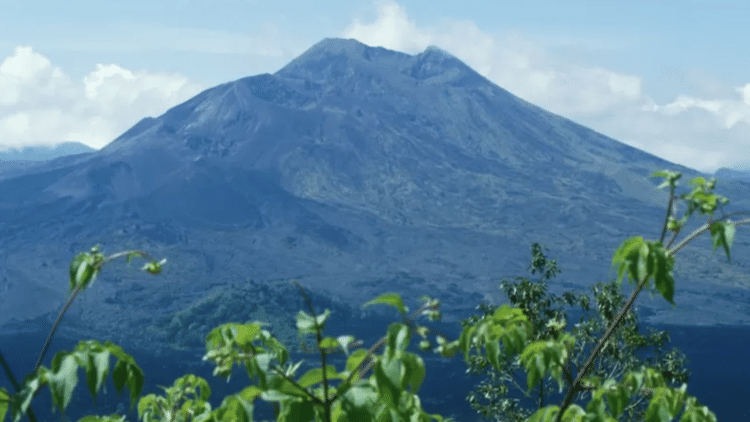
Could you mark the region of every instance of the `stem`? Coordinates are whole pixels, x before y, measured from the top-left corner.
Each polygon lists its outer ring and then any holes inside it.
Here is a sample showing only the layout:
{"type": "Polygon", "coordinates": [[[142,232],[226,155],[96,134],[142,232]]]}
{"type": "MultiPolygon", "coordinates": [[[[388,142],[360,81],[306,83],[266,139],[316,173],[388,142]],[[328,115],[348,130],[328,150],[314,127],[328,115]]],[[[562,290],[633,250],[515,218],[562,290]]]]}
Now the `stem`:
{"type": "Polygon", "coordinates": [[[296,387],[303,392],[315,402],[324,406],[326,403],[318,397],[311,393],[305,388],[301,386],[293,379],[284,373],[284,372],[281,368],[275,367],[274,369],[277,374],[288,381],[296,387]]]}
{"type": "MultiPolygon", "coordinates": [[[[43,348],[40,353],[39,357],[35,366],[34,371],[35,372],[40,368],[44,356],[49,348],[51,341],[61,321],[63,316],[70,306],[77,295],[80,291],[81,285],[78,285],[68,301],[58,315],[46,340],[43,348]]],[[[146,252],[134,250],[115,253],[99,262],[95,267],[95,273],[105,264],[117,258],[134,254],[144,258],[150,257],[146,252]]],[[[33,411],[30,407],[27,411],[29,418],[31,422],[36,422],[36,421],[33,411]]],[[[8,367],[6,371],[11,378],[12,381],[14,381],[8,367]]]]}
{"type": "Polygon", "coordinates": [[[539,399],[538,397],[539,403],[539,408],[542,408],[544,405],[544,379],[541,379],[539,385],[539,399]]]}
{"type": "MultiPolygon", "coordinates": [[[[351,371],[348,377],[344,380],[343,384],[347,384],[351,382],[356,373],[360,379],[364,378],[365,374],[374,366],[375,362],[373,358],[374,353],[387,342],[387,335],[381,338],[369,348],[365,356],[359,364],[358,367],[351,371]],[[366,361],[367,363],[364,367],[362,366],[366,361]]],[[[434,307],[432,306],[424,305],[412,313],[412,319],[414,319],[423,312],[434,307]]],[[[330,402],[332,402],[338,397],[336,393],[330,398],[330,402]]]]}
{"type": "Polygon", "coordinates": [[[295,281],[294,283],[299,289],[315,323],[316,339],[316,347],[318,348],[320,357],[322,373],[323,395],[325,418],[325,422],[331,422],[331,408],[332,401],[329,401],[328,392],[328,388],[329,388],[326,369],[327,369],[326,351],[320,347],[322,340],[321,328],[317,320],[317,316],[311,301],[300,284],[295,281]]]}
{"type": "Polygon", "coordinates": [[[670,216],[672,211],[674,200],[674,194],[672,193],[671,192],[670,196],[664,223],[660,237],[660,243],[663,243],[666,233],[670,216]]]}
{"type": "MultiPolygon", "coordinates": [[[[47,338],[34,369],[35,373],[41,365],[43,358],[47,351],[56,330],[63,316],[70,306],[77,295],[80,291],[81,285],[78,285],[70,298],[57,317],[47,338]]],[[[103,265],[117,258],[130,255],[131,254],[137,254],[144,258],[148,257],[147,253],[140,251],[124,251],[122,252],[116,253],[103,260],[95,267],[95,271],[99,271],[103,265]]]]}
{"type": "Polygon", "coordinates": [[[39,356],[36,364],[34,370],[35,373],[39,368],[41,366],[42,360],[48,349],[55,332],[60,323],[63,316],[70,306],[77,295],[80,291],[80,285],[76,287],[76,288],[70,298],[65,305],[58,315],[46,340],[43,348],[39,356]]]}
{"type": "Polygon", "coordinates": [[[12,373],[10,368],[2,354],[0,352],[0,364],[3,368],[6,374],[10,380],[16,392],[20,392],[20,386],[12,373]]]}
{"type": "Polygon", "coordinates": [[[570,405],[575,395],[581,388],[580,386],[582,379],[590,369],[604,345],[609,339],[626,315],[641,290],[645,287],[648,277],[647,275],[643,280],[640,281],[637,287],[633,292],[625,305],[614,319],[603,336],[599,341],[592,351],[587,360],[579,371],[573,383],[569,388],[564,399],[556,418],[556,422],[560,422],[564,412],[570,405]]]}

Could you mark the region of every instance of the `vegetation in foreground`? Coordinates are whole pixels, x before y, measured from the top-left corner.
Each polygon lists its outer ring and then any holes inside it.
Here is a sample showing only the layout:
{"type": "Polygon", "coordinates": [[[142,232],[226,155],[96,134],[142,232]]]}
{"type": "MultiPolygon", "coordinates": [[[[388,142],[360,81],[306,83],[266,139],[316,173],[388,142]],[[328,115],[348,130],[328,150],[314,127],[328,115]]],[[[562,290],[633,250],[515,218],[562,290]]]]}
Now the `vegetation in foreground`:
{"type": "MultiPolygon", "coordinates": [[[[398,294],[383,294],[364,305],[385,304],[396,308],[403,320],[391,324],[384,337],[366,349],[352,336],[326,337],[324,328],[331,312],[317,314],[302,288],[308,310],[297,313],[297,327],[300,335],[314,338],[320,365],[298,375],[302,362],[291,362],[289,350],[258,322],[221,324],[207,335],[205,360],[215,364],[214,375],[230,378],[234,364],[243,366],[253,384],[227,397],[215,409],[207,402],[211,391],[206,380],[191,374],[179,378],[160,396],[152,394],[140,398],[144,374],[133,358],[117,345],[90,340],[79,342],[73,351],[57,352],[49,368],[40,365],[51,339],[70,303],[80,291],[90,286],[105,263],[119,257],[151,259],[141,251],[128,251],[106,257],[96,248],[75,257],[70,266],[70,298],[53,327],[34,370],[19,384],[1,354],[0,362],[15,391],[0,390],[0,422],[9,417],[15,422],[27,415],[32,422],[36,420],[30,404],[44,386],[49,387],[55,408],[66,410],[78,381],[78,368],[85,370],[87,386],[94,399],[109,374],[110,358],[116,358],[111,377],[118,392],[129,389],[131,409],[137,405],[139,419],[146,421],[252,421],[256,399],[273,403],[277,421],[445,421],[444,417],[424,411],[418,393],[426,371],[421,355],[408,350],[413,337],[420,337],[419,350],[450,357],[460,353],[472,371],[487,371],[490,381],[478,387],[491,394],[489,403],[477,405],[486,417],[498,420],[561,421],[611,421],[635,417],[650,421],[716,421],[715,415],[688,393],[680,355],[667,353],[644,363],[633,356],[638,347],[660,344],[661,336],[643,337],[636,331],[633,303],[644,287],[657,292],[674,306],[674,254],[702,233],[710,232],[714,249],[721,246],[729,258],[736,226],[750,223],[750,219],[731,222],[729,214],[714,219],[714,212],[729,200],[712,192],[716,182],[699,177],[691,180],[692,191],[677,196],[674,191],[682,174],[663,170],[652,175],[663,179],[671,194],[660,238],[650,242],[638,236],[627,239],[615,252],[612,262],[618,273],[617,282],[594,287],[598,317],[576,325],[570,333],[558,298],[547,294],[544,283],[557,272],[553,262],[548,264],[538,245],[532,245],[532,271],[543,271],[542,283],[502,284],[513,306],[481,307],[482,314],[464,321],[459,338],[453,341],[432,333],[419,319],[440,319],[439,301],[425,296],[421,307],[410,314],[398,294]],[[536,406],[528,412],[514,401],[505,401],[506,381],[520,371],[526,373],[526,397],[536,390],[536,406]],[[709,217],[706,223],[672,246],[688,219],[696,212],[709,217]],[[635,288],[624,304],[618,289],[625,274],[635,288]],[[688,207],[681,220],[672,215],[676,200],[684,201],[688,207]],[[559,405],[547,404],[546,397],[552,392],[565,393],[559,405]],[[346,355],[345,364],[339,368],[330,363],[337,352],[346,355]],[[607,328],[589,351],[587,347],[600,325],[607,328]],[[673,235],[665,247],[664,243],[668,231],[673,235]]],[[[590,306],[583,297],[567,292],[561,300],[568,305],[590,306]]],[[[113,414],[106,416],[85,416],[80,421],[123,421],[125,416],[113,414]]],[[[142,268],[153,275],[161,272],[164,261],[151,260],[142,268]]]]}

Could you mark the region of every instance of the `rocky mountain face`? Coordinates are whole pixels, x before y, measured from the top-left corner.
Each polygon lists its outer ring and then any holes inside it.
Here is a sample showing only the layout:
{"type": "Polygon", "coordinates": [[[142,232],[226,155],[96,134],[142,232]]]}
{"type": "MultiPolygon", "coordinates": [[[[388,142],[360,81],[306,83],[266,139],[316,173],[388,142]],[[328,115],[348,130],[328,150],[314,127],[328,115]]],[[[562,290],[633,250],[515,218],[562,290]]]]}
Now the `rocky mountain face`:
{"type": "MultiPolygon", "coordinates": [[[[542,242],[563,270],[552,290],[582,288],[608,279],[613,250],[629,235],[659,236],[668,197],[648,175],[663,168],[684,172],[684,181],[701,174],[628,146],[526,102],[488,81],[456,58],[434,47],[414,56],[365,45],[353,40],[325,39],[275,73],[252,76],[211,88],[156,118],[146,118],[99,151],[57,159],[27,171],[0,178],[0,326],[9,331],[33,326],[45,331],[67,297],[67,267],[73,255],[99,243],[106,252],[138,248],[169,261],[158,278],[113,263],[70,309],[61,334],[108,337],[127,346],[199,347],[201,334],[221,322],[268,317],[291,318],[301,304],[296,297],[277,285],[294,278],[343,315],[358,316],[358,306],[380,292],[396,291],[413,300],[426,293],[442,300],[447,320],[467,315],[480,301],[499,301],[498,283],[503,277],[526,276],[531,242],[542,242]]],[[[750,322],[748,258],[750,235],[739,228],[730,265],[721,254],[711,255],[710,240],[703,237],[678,255],[676,310],[656,299],[640,302],[647,320],[664,323],[703,324],[750,322]]],[[[737,180],[720,182],[717,190],[735,200],[731,209],[750,209],[750,184],[737,180]]]]}

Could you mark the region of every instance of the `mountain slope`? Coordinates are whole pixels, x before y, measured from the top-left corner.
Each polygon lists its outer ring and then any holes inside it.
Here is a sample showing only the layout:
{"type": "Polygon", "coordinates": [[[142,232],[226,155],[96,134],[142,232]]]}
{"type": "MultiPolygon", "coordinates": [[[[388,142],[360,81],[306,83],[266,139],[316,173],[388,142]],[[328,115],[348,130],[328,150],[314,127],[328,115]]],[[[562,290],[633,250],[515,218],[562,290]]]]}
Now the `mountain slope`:
{"type": "MultiPolygon", "coordinates": [[[[146,118],[98,152],[63,160],[0,181],[0,324],[54,315],[66,296],[65,268],[73,255],[99,242],[109,251],[136,247],[168,258],[170,264],[155,282],[132,270],[113,268],[74,305],[66,322],[77,333],[114,333],[129,342],[180,344],[179,333],[170,336],[168,326],[208,295],[224,292],[230,284],[295,278],[320,293],[333,296],[341,308],[356,306],[380,291],[398,291],[414,299],[427,292],[442,299],[448,315],[465,315],[481,300],[497,300],[497,283],[503,277],[525,274],[530,242],[543,242],[564,269],[555,288],[583,287],[606,278],[613,249],[627,236],[659,233],[667,198],[647,176],[663,167],[684,172],[686,179],[700,174],[623,144],[521,100],[492,83],[449,54],[433,47],[415,56],[367,46],[354,40],[326,39],[275,73],[252,76],[209,89],[155,118],[146,118]],[[11,298],[35,296],[33,306],[11,298]]],[[[653,321],[690,323],[749,322],[750,310],[716,306],[747,296],[748,237],[738,233],[731,265],[709,254],[710,242],[686,249],[678,273],[677,310],[669,310],[658,301],[645,304],[653,321]],[[697,270],[720,275],[707,282],[697,270]]],[[[735,181],[718,190],[740,200],[737,206],[749,208],[750,184],[735,181]]],[[[262,307],[264,303],[248,297],[249,307],[262,307]]]]}

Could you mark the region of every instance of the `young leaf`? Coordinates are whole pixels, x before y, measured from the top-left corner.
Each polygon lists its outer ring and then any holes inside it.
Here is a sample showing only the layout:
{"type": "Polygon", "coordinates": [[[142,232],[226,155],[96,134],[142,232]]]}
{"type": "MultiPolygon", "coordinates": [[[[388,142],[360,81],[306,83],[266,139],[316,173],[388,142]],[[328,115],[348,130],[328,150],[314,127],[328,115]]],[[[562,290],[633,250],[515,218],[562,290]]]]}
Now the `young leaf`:
{"type": "Polygon", "coordinates": [[[645,243],[644,239],[638,235],[625,240],[617,250],[613,256],[612,262],[612,266],[617,268],[617,280],[618,284],[622,282],[623,276],[627,270],[632,278],[637,278],[637,268],[639,257],[639,252],[645,243]]]}
{"type": "Polygon", "coordinates": [[[400,380],[400,371],[398,360],[392,360],[386,366],[381,362],[377,363],[374,368],[374,372],[377,390],[380,398],[390,409],[397,409],[401,392],[399,388],[400,380]]]}
{"type": "Polygon", "coordinates": [[[297,315],[297,327],[300,335],[311,334],[315,334],[318,328],[321,332],[324,328],[324,325],[330,315],[330,310],[326,309],[322,315],[318,315],[314,318],[310,315],[303,311],[299,311],[297,315]]]}
{"type": "Polygon", "coordinates": [[[96,394],[107,376],[108,372],[110,353],[105,349],[99,347],[98,350],[90,351],[87,355],[88,362],[86,367],[87,383],[91,394],[94,400],[94,404],[96,404],[96,394]]]}
{"type": "Polygon", "coordinates": [[[730,250],[733,243],[733,240],[736,229],[734,224],[728,221],[727,222],[721,221],[716,221],[710,227],[710,231],[712,239],[714,252],[718,246],[722,246],[724,249],[728,259],[730,263],[730,250]]]}
{"type": "Polygon", "coordinates": [[[421,357],[415,354],[410,353],[404,355],[402,359],[404,364],[406,385],[411,388],[411,392],[416,394],[418,391],[426,374],[424,362],[421,357]]]}
{"type": "Polygon", "coordinates": [[[63,410],[67,407],[71,399],[73,390],[77,384],[78,380],[77,374],[78,366],[77,360],[73,354],[58,354],[55,358],[57,365],[52,365],[57,367],[52,373],[48,374],[47,379],[54,403],[57,407],[63,410]]]}
{"type": "Polygon", "coordinates": [[[4,421],[6,413],[7,413],[10,401],[10,396],[7,391],[1,388],[0,389],[0,421],[4,421]]]}
{"type": "MultiPolygon", "coordinates": [[[[313,368],[307,372],[299,379],[298,383],[301,387],[306,388],[316,384],[322,382],[323,376],[322,377],[323,372],[321,368],[313,368]]],[[[328,380],[336,379],[341,377],[333,365],[326,365],[326,376],[328,380]]]]}
{"type": "Polygon", "coordinates": [[[346,367],[347,371],[353,371],[359,367],[361,363],[367,355],[367,351],[364,349],[358,349],[352,353],[348,358],[346,363],[346,367]]]}
{"type": "Polygon", "coordinates": [[[370,306],[376,304],[386,304],[395,307],[401,315],[405,315],[407,311],[406,307],[404,306],[403,301],[399,294],[395,293],[386,293],[381,295],[376,298],[369,301],[362,306],[365,307],[370,306]]]}

